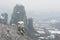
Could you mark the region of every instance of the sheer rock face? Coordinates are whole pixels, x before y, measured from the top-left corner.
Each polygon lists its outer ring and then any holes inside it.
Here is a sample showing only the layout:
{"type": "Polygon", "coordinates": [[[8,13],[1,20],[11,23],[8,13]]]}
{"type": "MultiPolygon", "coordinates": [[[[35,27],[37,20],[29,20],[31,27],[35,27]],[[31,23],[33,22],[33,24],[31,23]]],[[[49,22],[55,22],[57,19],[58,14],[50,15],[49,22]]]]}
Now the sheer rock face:
{"type": "Polygon", "coordinates": [[[24,22],[26,26],[26,19],[27,19],[24,6],[22,5],[16,5],[14,8],[13,13],[11,19],[10,24],[17,24],[18,21],[24,21],[24,22]]]}
{"type": "Polygon", "coordinates": [[[31,38],[26,35],[22,36],[23,35],[19,35],[15,32],[17,32],[17,27],[15,26],[8,25],[0,24],[0,40],[33,40],[31,38]],[[7,33],[7,30],[9,30],[9,33],[7,33]]]}
{"type": "Polygon", "coordinates": [[[34,34],[38,34],[34,28],[33,25],[33,19],[31,18],[29,18],[27,24],[28,22],[28,26],[27,29],[28,27],[27,31],[28,35],[32,37],[32,38],[36,38],[37,40],[37,35],[34,34]]]}
{"type": "Polygon", "coordinates": [[[0,17],[0,23],[7,24],[8,24],[8,14],[6,13],[2,13],[0,17]]]}

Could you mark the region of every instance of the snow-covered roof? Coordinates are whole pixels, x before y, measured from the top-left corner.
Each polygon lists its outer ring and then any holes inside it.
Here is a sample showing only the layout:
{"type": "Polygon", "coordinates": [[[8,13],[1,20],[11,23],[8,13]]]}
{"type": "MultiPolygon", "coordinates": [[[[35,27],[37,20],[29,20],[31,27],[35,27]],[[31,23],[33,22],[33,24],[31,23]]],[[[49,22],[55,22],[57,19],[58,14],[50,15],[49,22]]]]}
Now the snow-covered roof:
{"type": "Polygon", "coordinates": [[[60,31],[49,30],[50,33],[53,34],[60,34],[60,31]]]}
{"type": "Polygon", "coordinates": [[[46,38],[53,38],[54,40],[55,36],[56,35],[51,35],[46,38]]]}
{"type": "Polygon", "coordinates": [[[36,31],[41,34],[45,34],[45,32],[43,31],[36,31]]]}
{"type": "Polygon", "coordinates": [[[53,19],[49,21],[53,24],[59,21],[57,20],[55,20],[53,19]]]}
{"type": "Polygon", "coordinates": [[[45,37],[38,37],[41,39],[45,39],[45,37]]]}

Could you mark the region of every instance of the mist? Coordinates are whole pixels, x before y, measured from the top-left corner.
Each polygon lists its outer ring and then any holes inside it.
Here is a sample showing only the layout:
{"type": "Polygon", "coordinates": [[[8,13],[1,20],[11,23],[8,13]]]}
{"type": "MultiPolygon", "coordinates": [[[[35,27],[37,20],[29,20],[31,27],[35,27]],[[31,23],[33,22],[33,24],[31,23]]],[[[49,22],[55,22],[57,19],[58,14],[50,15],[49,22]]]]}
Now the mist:
{"type": "Polygon", "coordinates": [[[45,19],[43,18],[56,17],[60,17],[59,14],[60,16],[60,11],[59,13],[60,9],[60,0],[0,0],[0,13],[2,13],[7,12],[9,16],[10,17],[13,12],[14,7],[16,4],[23,5],[24,5],[26,12],[27,16],[31,17],[35,16],[45,19]]]}

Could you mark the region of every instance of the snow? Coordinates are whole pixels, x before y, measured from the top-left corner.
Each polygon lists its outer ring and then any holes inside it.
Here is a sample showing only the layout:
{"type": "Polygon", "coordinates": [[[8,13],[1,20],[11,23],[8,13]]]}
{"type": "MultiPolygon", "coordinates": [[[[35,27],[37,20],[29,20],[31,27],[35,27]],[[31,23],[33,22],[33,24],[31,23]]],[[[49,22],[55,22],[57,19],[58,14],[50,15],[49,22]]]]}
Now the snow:
{"type": "Polygon", "coordinates": [[[4,17],[2,16],[0,16],[1,19],[4,19],[4,17]]]}
{"type": "Polygon", "coordinates": [[[20,12],[17,12],[18,15],[20,12]]]}
{"type": "Polygon", "coordinates": [[[52,34],[60,34],[60,31],[56,31],[50,30],[48,31],[52,34]]]}
{"type": "Polygon", "coordinates": [[[46,33],[43,31],[36,31],[41,34],[43,33],[44,34],[46,33]]]}

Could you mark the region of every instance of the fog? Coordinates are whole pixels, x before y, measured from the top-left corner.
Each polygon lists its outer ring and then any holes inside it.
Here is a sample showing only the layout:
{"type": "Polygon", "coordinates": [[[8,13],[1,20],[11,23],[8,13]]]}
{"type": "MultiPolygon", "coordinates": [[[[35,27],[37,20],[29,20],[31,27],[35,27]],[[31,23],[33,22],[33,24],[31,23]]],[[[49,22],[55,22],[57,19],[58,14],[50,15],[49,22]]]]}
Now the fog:
{"type": "Polygon", "coordinates": [[[2,40],[6,40],[4,39],[9,40],[60,40],[60,0],[0,0],[0,39],[2,40]]]}
{"type": "Polygon", "coordinates": [[[59,14],[60,16],[60,0],[0,0],[0,13],[8,12],[7,13],[9,14],[9,18],[10,17],[13,11],[13,9],[16,4],[23,5],[25,6],[25,9],[28,16],[32,16],[30,15],[35,16],[37,16],[43,18],[56,17],[60,17],[59,14]]]}

